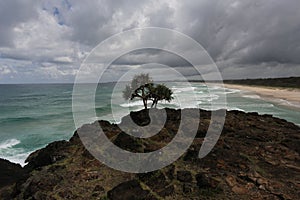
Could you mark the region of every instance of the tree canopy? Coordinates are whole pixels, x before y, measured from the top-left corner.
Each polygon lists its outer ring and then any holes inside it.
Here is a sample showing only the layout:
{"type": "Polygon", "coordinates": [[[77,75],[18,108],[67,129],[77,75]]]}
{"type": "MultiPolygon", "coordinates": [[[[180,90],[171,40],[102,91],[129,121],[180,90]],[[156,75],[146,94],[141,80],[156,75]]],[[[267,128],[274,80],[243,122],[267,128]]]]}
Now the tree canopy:
{"type": "Polygon", "coordinates": [[[130,84],[125,86],[125,88],[123,92],[123,98],[127,100],[133,100],[134,98],[138,98],[142,99],[145,109],[147,109],[147,105],[149,100],[153,102],[152,103],[151,107],[156,107],[158,102],[158,101],[165,100],[169,102],[173,99],[173,91],[163,84],[154,84],[152,78],[148,75],[150,74],[145,74],[141,73],[143,74],[135,75],[132,80],[130,84]]]}

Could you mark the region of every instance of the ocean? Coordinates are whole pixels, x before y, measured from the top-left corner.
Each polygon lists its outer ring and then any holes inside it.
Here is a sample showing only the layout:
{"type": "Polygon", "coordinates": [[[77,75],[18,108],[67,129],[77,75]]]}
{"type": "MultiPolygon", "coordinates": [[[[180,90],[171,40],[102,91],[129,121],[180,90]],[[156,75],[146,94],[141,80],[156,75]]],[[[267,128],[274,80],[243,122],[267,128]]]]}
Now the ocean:
{"type": "MultiPolygon", "coordinates": [[[[23,165],[27,156],[32,152],[54,141],[61,140],[68,140],[73,134],[75,130],[72,109],[72,96],[73,84],[17,84],[15,85],[0,85],[0,157],[11,161],[23,165]]],[[[257,95],[247,92],[234,89],[226,89],[227,105],[227,110],[239,110],[247,112],[257,112],[261,114],[270,114],[294,123],[300,125],[299,111],[284,105],[281,101],[275,102],[269,102],[257,95]]],[[[122,97],[122,90],[114,90],[115,83],[106,83],[104,84],[99,84],[95,96],[95,110],[98,118],[91,118],[87,117],[83,123],[95,121],[97,119],[102,119],[116,123],[120,122],[122,116],[126,115],[131,111],[143,108],[141,101],[126,102],[122,97]],[[113,98],[110,97],[113,92],[114,94],[113,98]]],[[[174,95],[180,96],[183,101],[179,103],[175,100],[172,102],[161,102],[158,107],[183,108],[200,108],[210,110],[212,102],[218,99],[221,91],[219,86],[212,86],[209,93],[206,86],[201,83],[193,83],[189,86],[180,82],[169,82],[165,84],[174,91],[174,95]],[[191,98],[196,93],[196,100],[191,98]]],[[[91,93],[88,84],[82,92],[81,98],[83,98],[91,93]]]]}

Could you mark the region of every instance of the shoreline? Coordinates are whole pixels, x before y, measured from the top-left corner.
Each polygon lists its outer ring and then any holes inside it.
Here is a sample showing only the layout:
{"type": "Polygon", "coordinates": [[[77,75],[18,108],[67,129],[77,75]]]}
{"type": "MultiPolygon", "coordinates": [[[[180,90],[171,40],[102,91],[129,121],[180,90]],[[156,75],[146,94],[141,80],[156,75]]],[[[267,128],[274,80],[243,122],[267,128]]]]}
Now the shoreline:
{"type": "Polygon", "coordinates": [[[225,88],[232,89],[236,89],[258,95],[263,99],[283,106],[295,109],[300,110],[300,90],[295,88],[286,88],[274,87],[254,86],[247,85],[229,84],[223,84],[225,88]]]}

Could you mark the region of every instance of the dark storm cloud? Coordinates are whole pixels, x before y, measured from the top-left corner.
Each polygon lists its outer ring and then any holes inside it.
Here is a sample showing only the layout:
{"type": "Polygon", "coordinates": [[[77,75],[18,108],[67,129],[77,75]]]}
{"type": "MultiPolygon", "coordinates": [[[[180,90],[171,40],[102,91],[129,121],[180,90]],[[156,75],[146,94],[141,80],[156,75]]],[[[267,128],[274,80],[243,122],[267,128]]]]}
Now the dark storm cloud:
{"type": "Polygon", "coordinates": [[[254,0],[240,1],[208,1],[196,7],[193,3],[184,5],[183,8],[186,9],[183,13],[184,23],[188,23],[196,20],[195,25],[186,31],[205,47],[215,60],[232,60],[236,64],[251,64],[255,65],[266,62],[287,63],[300,64],[300,55],[300,1],[295,0],[279,1],[273,1],[269,0],[261,1],[254,0]],[[189,10],[193,12],[186,12],[189,10]]]}
{"type": "MultiPolygon", "coordinates": [[[[191,37],[203,46],[217,64],[224,78],[228,79],[232,78],[296,76],[300,76],[300,0],[242,0],[189,0],[185,1],[169,0],[156,0],[152,1],[136,0],[130,1],[118,0],[114,1],[106,0],[98,0],[84,1],[80,0],[66,1],[4,0],[0,0],[0,80],[7,80],[7,77],[20,77],[28,71],[27,78],[35,71],[33,78],[52,77],[58,81],[68,77],[73,77],[81,62],[98,43],[117,33],[135,28],[155,26],[177,30],[191,37]],[[30,67],[28,63],[32,63],[30,67]]],[[[122,65],[125,69],[151,62],[155,62],[175,67],[182,73],[193,76],[195,74],[188,62],[176,55],[159,50],[151,50],[147,49],[132,52],[117,59],[113,64],[119,67],[110,69],[110,73],[122,73],[122,65]]],[[[161,40],[160,35],[151,35],[148,40],[161,40]]],[[[187,46],[184,51],[194,52],[187,46]]],[[[173,46],[179,45],[176,41],[172,41],[173,46]]],[[[110,54],[108,50],[104,56],[110,54]]],[[[131,45],[132,40],[127,43],[131,45]]]]}
{"type": "Polygon", "coordinates": [[[143,49],[139,50],[136,50],[129,53],[120,57],[113,62],[114,65],[141,65],[149,63],[158,63],[172,67],[192,66],[191,65],[191,64],[183,58],[178,55],[176,55],[173,53],[167,51],[156,49],[143,49]]]}
{"type": "MultiPolygon", "coordinates": [[[[262,75],[271,77],[282,76],[286,76],[285,65],[291,72],[291,66],[294,66],[294,72],[289,75],[300,75],[300,70],[297,66],[300,62],[300,1],[296,0],[278,1],[267,0],[263,1],[253,0],[235,1],[237,0],[218,0],[214,1],[192,1],[176,2],[173,6],[165,5],[165,9],[159,9],[145,16],[149,19],[147,26],[153,26],[170,27],[180,31],[190,36],[201,44],[218,64],[221,71],[223,71],[227,68],[231,69],[232,76],[226,69],[227,74],[226,78],[237,77],[237,73],[233,70],[235,66],[240,71],[239,78],[248,77],[258,77],[262,75]]],[[[129,54],[117,60],[115,64],[133,65],[142,64],[150,60],[152,60],[175,67],[176,66],[189,66],[186,62],[175,56],[171,56],[158,50],[158,55],[151,55],[146,51],[142,51],[138,54],[129,54]]],[[[102,32],[102,36],[107,38],[107,34],[114,31],[108,28],[102,32]]],[[[142,10],[145,3],[141,3],[137,5],[136,10],[142,10]]],[[[131,16],[124,14],[124,22],[131,16]]],[[[123,12],[122,7],[117,7],[116,11],[123,12]]],[[[131,23],[131,27],[135,27],[138,23],[134,20],[135,23],[131,23]]],[[[132,13],[131,9],[127,7],[128,13],[132,13]]],[[[109,25],[110,18],[105,22],[109,25]]]]}
{"type": "MultiPolygon", "coordinates": [[[[166,13],[165,18],[173,18],[174,24],[174,28],[187,34],[200,43],[208,52],[217,63],[221,71],[228,67],[232,68],[231,75],[227,70],[227,78],[236,77],[234,67],[244,72],[239,74],[239,78],[248,77],[260,77],[261,75],[269,77],[300,75],[300,11],[300,1],[296,0],[279,1],[265,0],[266,1],[250,0],[239,1],[233,0],[218,0],[214,1],[185,1],[180,3],[171,14],[166,13]],[[285,68],[290,72],[294,70],[294,73],[286,73],[285,68]]],[[[170,58],[169,63],[176,63],[180,65],[180,62],[170,58]]]]}

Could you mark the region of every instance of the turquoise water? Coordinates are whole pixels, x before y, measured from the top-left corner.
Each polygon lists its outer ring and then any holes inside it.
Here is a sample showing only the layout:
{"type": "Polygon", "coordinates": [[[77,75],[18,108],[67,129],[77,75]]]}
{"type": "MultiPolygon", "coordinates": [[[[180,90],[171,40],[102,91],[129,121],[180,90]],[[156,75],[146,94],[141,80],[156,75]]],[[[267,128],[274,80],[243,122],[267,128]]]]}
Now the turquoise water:
{"type": "MultiPolygon", "coordinates": [[[[73,135],[75,128],[72,111],[72,96],[73,84],[37,84],[31,85],[27,84],[25,85],[0,85],[0,157],[24,165],[24,161],[29,154],[35,150],[45,146],[49,143],[57,140],[68,139],[73,135]]],[[[261,114],[271,114],[277,117],[282,118],[299,125],[300,124],[299,111],[285,106],[280,103],[269,102],[256,95],[238,90],[226,89],[227,101],[227,109],[232,110],[242,110],[246,112],[258,112],[261,114]]],[[[96,105],[96,111],[98,119],[105,119],[114,122],[119,122],[121,117],[133,110],[138,110],[142,108],[142,101],[127,102],[122,99],[122,93],[120,89],[116,89],[112,99],[111,95],[114,88],[114,84],[102,84],[98,86],[95,99],[96,105]]],[[[192,88],[183,83],[167,83],[168,86],[173,89],[174,93],[181,101],[174,100],[172,103],[162,102],[159,106],[161,107],[165,106],[173,108],[196,107],[206,109],[210,109],[211,102],[217,100],[221,90],[216,86],[210,90],[214,92],[209,94],[205,85],[198,83],[192,83],[192,88]]],[[[82,102],[84,103],[85,96],[91,94],[90,88],[87,84],[79,98],[82,98],[82,102]]],[[[93,122],[97,118],[86,117],[86,122],[93,122]]],[[[82,114],[84,117],[84,110],[82,114]]]]}

